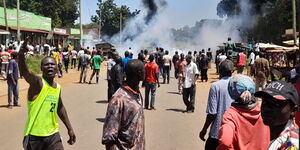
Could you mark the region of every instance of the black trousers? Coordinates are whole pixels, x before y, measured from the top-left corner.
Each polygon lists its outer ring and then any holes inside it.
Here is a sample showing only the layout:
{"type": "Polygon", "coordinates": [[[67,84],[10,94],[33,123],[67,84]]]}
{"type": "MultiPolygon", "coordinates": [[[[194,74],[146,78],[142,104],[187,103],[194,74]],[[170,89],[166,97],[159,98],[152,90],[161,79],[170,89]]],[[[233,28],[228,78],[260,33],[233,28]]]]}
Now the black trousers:
{"type": "Polygon", "coordinates": [[[69,61],[70,60],[64,60],[64,65],[66,73],[68,73],[69,61]]]}
{"type": "Polygon", "coordinates": [[[178,78],[179,69],[177,68],[175,68],[174,76],[177,80],[178,78]]]}
{"type": "Polygon", "coordinates": [[[75,59],[73,58],[72,57],[71,64],[71,68],[76,68],[76,57],[75,59]]]}
{"type": "Polygon", "coordinates": [[[108,88],[107,93],[108,91],[107,95],[108,93],[108,102],[109,102],[111,98],[114,93],[113,85],[111,81],[112,80],[107,80],[108,88]]]}
{"type": "Polygon", "coordinates": [[[163,80],[164,84],[166,81],[166,79],[168,84],[170,80],[170,66],[163,66],[163,80]]]}
{"type": "Polygon", "coordinates": [[[219,145],[219,140],[217,139],[212,138],[208,138],[206,141],[205,146],[205,150],[216,150],[216,149],[219,145]]]}
{"type": "Polygon", "coordinates": [[[55,133],[55,134],[46,137],[42,137],[30,135],[24,138],[23,143],[24,149],[27,150],[64,150],[61,138],[59,133],[55,133]],[[25,139],[28,138],[27,140],[25,139]]]}
{"type": "Polygon", "coordinates": [[[183,88],[183,99],[184,103],[186,106],[186,110],[188,111],[192,111],[196,108],[194,107],[195,101],[195,97],[196,87],[197,86],[193,85],[189,88],[183,88]]]}
{"type": "Polygon", "coordinates": [[[208,80],[208,76],[207,73],[208,69],[201,69],[201,81],[205,80],[206,82],[208,80]]]}
{"type": "Polygon", "coordinates": [[[91,82],[95,74],[96,74],[96,83],[98,83],[99,77],[99,71],[101,70],[97,69],[93,69],[93,72],[90,78],[90,82],[91,82]]]}

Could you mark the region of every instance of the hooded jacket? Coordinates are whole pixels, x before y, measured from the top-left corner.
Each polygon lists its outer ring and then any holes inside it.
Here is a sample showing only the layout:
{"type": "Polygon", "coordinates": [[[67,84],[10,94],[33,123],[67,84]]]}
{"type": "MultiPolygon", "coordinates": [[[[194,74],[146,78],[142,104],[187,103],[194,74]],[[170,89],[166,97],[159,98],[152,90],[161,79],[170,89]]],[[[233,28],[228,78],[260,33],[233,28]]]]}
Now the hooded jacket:
{"type": "Polygon", "coordinates": [[[260,109],[260,105],[256,105],[253,109],[248,109],[232,106],[224,113],[223,117],[222,124],[219,131],[219,145],[217,149],[218,150],[267,150],[270,142],[270,134],[269,127],[264,124],[261,116],[260,109]]]}

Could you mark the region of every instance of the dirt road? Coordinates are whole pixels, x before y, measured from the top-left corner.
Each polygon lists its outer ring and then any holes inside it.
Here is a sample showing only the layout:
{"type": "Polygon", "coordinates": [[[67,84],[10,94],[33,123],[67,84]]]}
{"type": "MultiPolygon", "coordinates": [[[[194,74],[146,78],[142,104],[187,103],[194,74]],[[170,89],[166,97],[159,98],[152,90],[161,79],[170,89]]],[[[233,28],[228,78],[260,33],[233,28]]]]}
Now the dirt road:
{"type": "MultiPolygon", "coordinates": [[[[208,93],[211,82],[216,81],[217,76],[212,73],[214,71],[209,71],[209,81],[206,83],[197,82],[196,102],[195,104],[196,108],[194,113],[181,113],[185,108],[181,95],[177,94],[177,80],[172,77],[170,84],[163,84],[157,89],[156,104],[156,111],[145,110],[146,146],[147,150],[202,150],[205,144],[198,138],[198,134],[205,120],[205,113],[208,93]]],[[[107,83],[105,79],[106,76],[105,67],[101,71],[99,84],[78,84],[79,72],[72,70],[63,78],[56,81],[62,85],[62,97],[75,132],[77,136],[77,142],[72,146],[67,144],[68,137],[65,126],[60,121],[60,132],[62,136],[65,150],[94,150],[105,149],[101,142],[102,130],[107,104],[107,83]]],[[[7,96],[0,96],[0,150],[18,150],[22,149],[23,130],[27,116],[27,109],[25,100],[28,91],[24,90],[20,94],[20,104],[23,106],[19,108],[8,109],[4,107],[7,103],[7,96]]],[[[140,90],[144,93],[144,89],[140,90]]],[[[90,73],[87,74],[89,78],[90,73]]]]}

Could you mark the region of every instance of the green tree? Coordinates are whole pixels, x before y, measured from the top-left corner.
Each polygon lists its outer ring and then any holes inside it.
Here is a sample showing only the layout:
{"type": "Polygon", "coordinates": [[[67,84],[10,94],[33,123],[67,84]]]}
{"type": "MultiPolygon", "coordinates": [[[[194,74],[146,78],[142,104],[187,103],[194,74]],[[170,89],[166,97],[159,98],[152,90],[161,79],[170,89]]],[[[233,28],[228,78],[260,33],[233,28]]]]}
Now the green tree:
{"type": "MultiPolygon", "coordinates": [[[[227,16],[230,17],[240,14],[243,8],[241,8],[241,2],[246,0],[222,0],[218,3],[217,8],[217,15],[221,17],[227,16]]],[[[277,1],[275,0],[247,0],[248,5],[251,6],[250,13],[249,15],[254,15],[261,14],[264,9],[265,11],[268,7],[268,6],[272,5],[277,1]]]]}
{"type": "MultiPolygon", "coordinates": [[[[272,6],[272,11],[268,14],[260,17],[258,21],[257,25],[254,30],[254,35],[255,39],[266,41],[268,41],[276,43],[281,44],[282,40],[281,35],[284,34],[286,29],[291,29],[293,20],[292,19],[292,2],[288,0],[277,0],[273,7],[272,6]]],[[[299,11],[299,6],[297,6],[297,11],[299,11]]]]}
{"type": "MultiPolygon", "coordinates": [[[[52,27],[73,27],[74,25],[75,20],[77,20],[78,16],[78,10],[77,8],[78,0],[20,0],[20,9],[34,13],[38,15],[41,15],[46,17],[50,17],[52,20],[52,27]]],[[[7,2],[7,7],[10,8],[16,8],[16,0],[6,0],[7,2]]],[[[3,6],[3,2],[1,0],[0,5],[1,6],[3,6]]]]}
{"type": "Polygon", "coordinates": [[[101,25],[101,30],[102,34],[109,35],[107,36],[112,36],[117,33],[119,32],[120,26],[120,14],[122,14],[122,28],[124,28],[129,18],[134,16],[138,14],[139,12],[140,11],[136,10],[133,12],[130,11],[129,7],[122,5],[121,7],[117,7],[117,6],[114,2],[114,0],[106,0],[106,1],[102,3],[102,0],[98,0],[98,2],[97,4],[99,8],[100,9],[96,10],[96,15],[93,15],[91,18],[92,22],[99,24],[100,21],[101,25]]]}

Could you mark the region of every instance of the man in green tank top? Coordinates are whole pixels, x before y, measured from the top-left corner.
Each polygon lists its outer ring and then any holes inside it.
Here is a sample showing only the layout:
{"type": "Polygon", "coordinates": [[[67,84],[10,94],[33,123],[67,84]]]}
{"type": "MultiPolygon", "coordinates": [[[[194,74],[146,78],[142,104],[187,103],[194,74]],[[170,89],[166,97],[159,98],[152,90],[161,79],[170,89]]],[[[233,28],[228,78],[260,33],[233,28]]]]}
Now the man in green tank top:
{"type": "Polygon", "coordinates": [[[19,59],[20,73],[23,74],[24,79],[29,83],[28,96],[28,117],[27,122],[25,128],[24,135],[23,146],[25,150],[63,150],[63,145],[59,134],[59,130],[57,114],[68,130],[69,139],[68,142],[71,145],[75,143],[76,137],[71,124],[68,118],[67,113],[62,101],[61,94],[60,85],[54,82],[55,75],[57,71],[57,66],[55,60],[51,57],[45,57],[41,62],[42,78],[33,73],[29,71],[27,66],[25,62],[25,58],[24,53],[28,51],[27,47],[28,37],[24,42],[20,50],[18,55],[19,59]]]}

